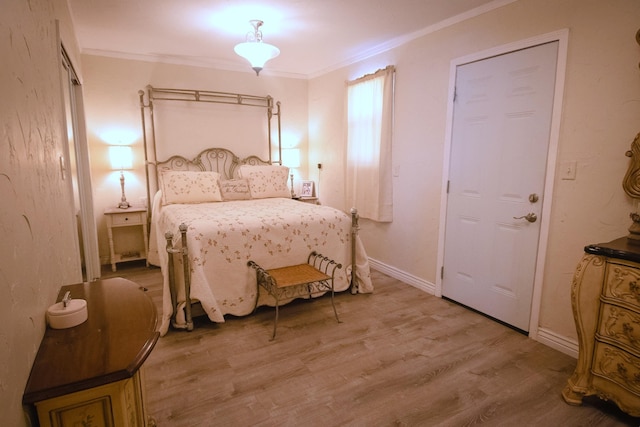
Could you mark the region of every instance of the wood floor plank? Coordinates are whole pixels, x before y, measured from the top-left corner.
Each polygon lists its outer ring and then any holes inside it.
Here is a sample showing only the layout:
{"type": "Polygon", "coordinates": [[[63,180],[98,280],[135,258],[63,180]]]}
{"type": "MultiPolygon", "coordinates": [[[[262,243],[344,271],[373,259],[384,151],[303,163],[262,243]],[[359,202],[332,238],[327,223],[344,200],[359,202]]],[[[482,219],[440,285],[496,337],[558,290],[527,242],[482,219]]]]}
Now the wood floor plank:
{"type": "MultiPolygon", "coordinates": [[[[434,297],[376,271],[372,271],[375,292],[369,295],[337,294],[336,303],[342,323],[337,324],[328,298],[293,303],[281,308],[276,341],[270,341],[274,310],[265,307],[248,317],[229,317],[224,324],[215,324],[198,317],[194,332],[170,330],[158,343],[145,364],[148,410],[159,426],[468,426],[639,426],[640,419],[629,417],[607,402],[591,397],[580,407],[566,404],[560,394],[577,361],[487,318],[448,301],[434,297]]],[[[133,263],[114,274],[105,270],[103,277],[116,275],[129,278],[145,287],[160,311],[162,304],[161,275],[159,269],[133,263]]]]}

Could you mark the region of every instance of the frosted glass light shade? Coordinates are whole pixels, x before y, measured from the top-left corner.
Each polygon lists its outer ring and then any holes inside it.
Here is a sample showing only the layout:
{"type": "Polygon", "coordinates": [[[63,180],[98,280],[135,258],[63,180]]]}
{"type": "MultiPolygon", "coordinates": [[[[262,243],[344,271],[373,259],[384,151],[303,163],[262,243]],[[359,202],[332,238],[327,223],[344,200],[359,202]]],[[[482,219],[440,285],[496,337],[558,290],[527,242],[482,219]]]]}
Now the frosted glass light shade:
{"type": "Polygon", "coordinates": [[[276,57],[280,54],[280,50],[275,46],[259,41],[249,41],[240,43],[234,47],[234,51],[240,56],[246,59],[251,65],[258,75],[267,61],[276,57]]]}

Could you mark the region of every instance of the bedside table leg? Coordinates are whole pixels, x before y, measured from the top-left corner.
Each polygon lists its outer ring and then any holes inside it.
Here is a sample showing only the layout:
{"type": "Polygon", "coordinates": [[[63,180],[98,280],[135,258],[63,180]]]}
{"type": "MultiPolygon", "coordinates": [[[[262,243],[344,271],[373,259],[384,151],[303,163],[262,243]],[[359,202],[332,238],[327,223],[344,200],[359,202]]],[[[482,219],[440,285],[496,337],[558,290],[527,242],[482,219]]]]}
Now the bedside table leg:
{"type": "Polygon", "coordinates": [[[148,229],[146,220],[145,220],[142,225],[143,236],[144,246],[145,259],[146,267],[149,267],[149,250],[148,233],[148,229]]]}
{"type": "Polygon", "coordinates": [[[113,273],[114,272],[116,272],[116,267],[115,258],[114,247],[113,234],[112,227],[109,221],[108,219],[108,221],[107,227],[110,252],[110,260],[113,273]]]}

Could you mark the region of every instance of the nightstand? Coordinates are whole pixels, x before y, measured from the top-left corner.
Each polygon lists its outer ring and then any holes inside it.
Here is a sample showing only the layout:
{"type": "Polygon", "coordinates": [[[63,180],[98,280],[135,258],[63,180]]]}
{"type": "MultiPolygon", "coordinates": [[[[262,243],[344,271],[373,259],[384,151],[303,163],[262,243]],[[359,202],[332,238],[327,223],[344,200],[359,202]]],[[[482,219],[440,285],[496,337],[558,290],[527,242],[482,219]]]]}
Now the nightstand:
{"type": "Polygon", "coordinates": [[[320,203],[319,199],[316,197],[301,197],[295,200],[302,202],[319,205],[320,203]]]}
{"type": "Polygon", "coordinates": [[[110,251],[110,262],[112,267],[112,271],[116,272],[116,263],[136,260],[147,259],[147,255],[148,241],[146,208],[133,207],[125,209],[115,208],[105,210],[104,214],[106,217],[110,251]],[[125,227],[141,227],[144,246],[140,250],[140,243],[135,247],[115,253],[114,236],[114,229],[125,227]]]}

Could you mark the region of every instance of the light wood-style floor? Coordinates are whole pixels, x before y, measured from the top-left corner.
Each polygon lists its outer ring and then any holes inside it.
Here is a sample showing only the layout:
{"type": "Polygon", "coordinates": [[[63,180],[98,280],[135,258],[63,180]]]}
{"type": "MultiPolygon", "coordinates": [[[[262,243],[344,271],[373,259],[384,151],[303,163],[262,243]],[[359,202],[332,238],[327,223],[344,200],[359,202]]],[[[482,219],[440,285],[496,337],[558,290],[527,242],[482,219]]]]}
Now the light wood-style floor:
{"type": "MultiPolygon", "coordinates": [[[[335,321],[328,296],[309,302],[294,303],[282,308],[276,341],[269,341],[274,314],[273,309],[265,308],[248,317],[230,318],[222,325],[199,319],[193,332],[171,330],[159,341],[145,364],[148,410],[159,426],[369,426],[609,426],[640,425],[640,419],[628,417],[614,406],[595,398],[579,407],[567,405],[561,397],[561,391],[575,366],[576,360],[472,311],[425,293],[379,272],[372,271],[375,292],[369,295],[340,294],[335,298],[342,324],[335,321]]],[[[117,273],[105,272],[104,277],[116,275],[128,278],[144,286],[161,311],[161,277],[159,269],[129,263],[120,265],[117,273]]]]}

